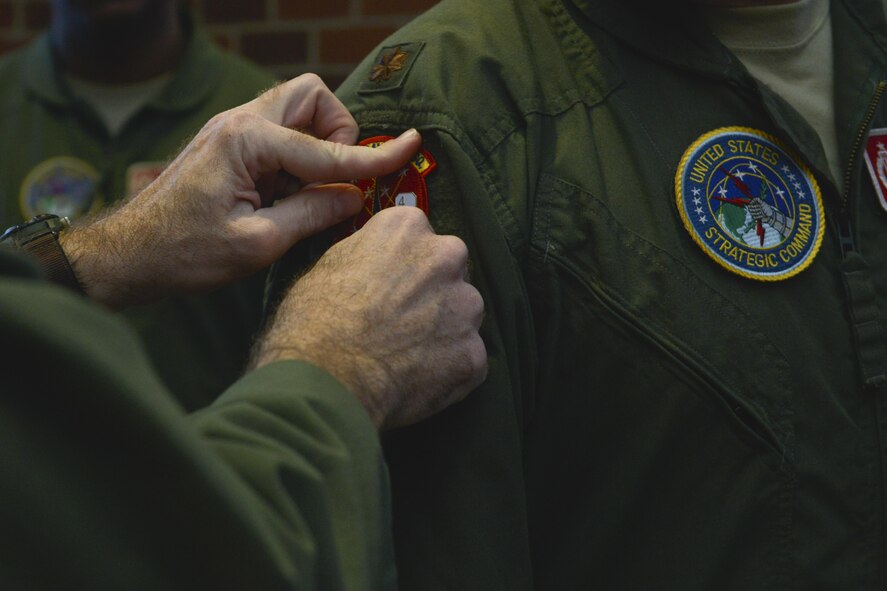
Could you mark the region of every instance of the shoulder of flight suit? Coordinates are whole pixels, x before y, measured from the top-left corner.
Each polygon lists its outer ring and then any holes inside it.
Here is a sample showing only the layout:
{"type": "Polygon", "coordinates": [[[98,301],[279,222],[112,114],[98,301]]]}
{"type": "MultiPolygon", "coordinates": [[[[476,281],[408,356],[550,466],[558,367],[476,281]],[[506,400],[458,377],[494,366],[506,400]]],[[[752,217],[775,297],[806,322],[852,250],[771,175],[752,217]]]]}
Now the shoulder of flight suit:
{"type": "Polygon", "coordinates": [[[579,32],[567,27],[569,19],[560,2],[503,0],[478,3],[467,0],[445,0],[384,41],[369,55],[338,92],[361,120],[368,122],[390,120],[392,116],[404,123],[415,122],[435,126],[452,133],[465,133],[483,156],[488,155],[508,134],[525,125],[526,117],[535,113],[555,114],[579,102],[591,104],[599,101],[613,86],[603,58],[588,51],[578,60],[563,60],[561,54],[572,51],[569,41],[557,38],[562,31],[579,32]],[[408,57],[408,72],[394,72],[399,84],[373,83],[370,79],[374,67],[389,49],[401,46],[418,55],[408,57]]]}
{"type": "MultiPolygon", "coordinates": [[[[520,1],[496,0],[479,4],[464,0],[445,0],[379,45],[337,91],[360,125],[364,136],[379,133],[394,135],[409,127],[418,127],[432,152],[443,150],[473,164],[513,250],[520,251],[526,243],[538,162],[525,162],[542,148],[540,129],[545,117],[554,117],[570,109],[590,107],[604,100],[618,83],[617,72],[577,28],[559,0],[520,1]],[[408,54],[404,67],[379,84],[370,78],[387,56],[400,47],[408,54]],[[453,144],[453,150],[437,144],[436,137],[444,144],[453,144]]],[[[464,163],[444,162],[464,177],[464,163]]],[[[434,174],[441,178],[453,172],[442,165],[434,174]]],[[[459,225],[444,224],[443,229],[459,233],[459,225]]],[[[430,196],[432,205],[441,201],[439,192],[430,196]]],[[[432,213],[432,222],[442,217],[432,213]]]]}
{"type": "Polygon", "coordinates": [[[233,386],[217,403],[188,418],[157,379],[135,335],[119,319],[61,289],[40,282],[15,258],[0,252],[0,329],[9,341],[3,357],[4,384],[0,398],[0,504],[4,535],[0,545],[0,575],[11,588],[68,588],[186,589],[202,588],[285,589],[393,589],[395,584],[388,520],[387,477],[374,427],[354,397],[324,371],[301,362],[278,362],[255,371],[233,386]]]}

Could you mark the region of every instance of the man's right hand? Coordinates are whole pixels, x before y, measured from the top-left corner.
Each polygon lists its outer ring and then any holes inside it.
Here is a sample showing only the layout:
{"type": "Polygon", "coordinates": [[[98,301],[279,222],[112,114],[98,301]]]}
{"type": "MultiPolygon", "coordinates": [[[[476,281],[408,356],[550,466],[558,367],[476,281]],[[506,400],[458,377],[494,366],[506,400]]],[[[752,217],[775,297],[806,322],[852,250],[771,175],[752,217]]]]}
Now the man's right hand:
{"type": "Polygon", "coordinates": [[[467,248],[457,237],[435,235],[422,211],[411,207],[391,207],[377,214],[356,234],[332,247],[307,274],[295,282],[279,306],[267,333],[259,342],[253,364],[257,367],[281,359],[303,359],[324,368],[348,387],[360,400],[379,429],[390,428],[416,423],[464,397],[485,379],[487,368],[486,350],[478,332],[483,316],[483,302],[477,290],[466,282],[467,248]]]}
{"type": "Polygon", "coordinates": [[[358,127],[352,116],[317,76],[306,74],[269,90],[251,102],[214,116],[152,184],[116,210],[93,220],[86,220],[60,235],[60,240],[88,297],[115,309],[155,300],[161,297],[211,290],[266,268],[298,241],[356,214],[362,206],[361,190],[342,181],[391,173],[404,165],[418,150],[422,139],[412,130],[378,148],[352,146],[358,136],[358,127]]]}

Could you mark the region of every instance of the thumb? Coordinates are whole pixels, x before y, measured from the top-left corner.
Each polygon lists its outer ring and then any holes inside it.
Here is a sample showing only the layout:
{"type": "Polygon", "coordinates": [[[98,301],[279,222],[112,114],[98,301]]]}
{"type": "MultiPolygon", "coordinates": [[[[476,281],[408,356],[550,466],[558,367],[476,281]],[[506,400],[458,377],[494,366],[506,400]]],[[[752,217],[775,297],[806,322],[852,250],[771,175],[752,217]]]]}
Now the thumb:
{"type": "Polygon", "coordinates": [[[268,218],[279,228],[285,241],[284,251],[298,241],[311,236],[358,213],[363,203],[363,195],[359,188],[350,184],[338,183],[309,187],[276,202],[272,207],[259,209],[255,212],[256,216],[268,218]]]}

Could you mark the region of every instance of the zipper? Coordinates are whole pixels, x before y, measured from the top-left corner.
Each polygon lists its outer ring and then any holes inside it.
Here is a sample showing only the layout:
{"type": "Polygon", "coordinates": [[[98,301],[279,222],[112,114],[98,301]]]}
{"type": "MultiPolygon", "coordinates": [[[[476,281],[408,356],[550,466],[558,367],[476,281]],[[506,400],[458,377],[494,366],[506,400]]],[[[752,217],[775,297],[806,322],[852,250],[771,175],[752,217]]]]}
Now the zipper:
{"type": "MultiPolygon", "coordinates": [[[[880,80],[865,112],[863,119],[857,131],[845,171],[841,203],[837,216],[837,221],[842,257],[846,257],[849,252],[857,250],[851,223],[851,217],[849,209],[853,178],[862,145],[867,135],[881,100],[887,87],[887,81],[880,80]]],[[[887,572],[887,562],[885,562],[885,551],[887,551],[887,499],[885,499],[884,482],[885,469],[884,456],[881,446],[883,432],[880,420],[881,403],[878,396],[872,396],[875,448],[877,456],[878,490],[880,501],[880,527],[881,549],[879,564],[879,578],[883,585],[887,572]]]]}
{"type": "Polygon", "coordinates": [[[548,260],[566,273],[592,295],[599,305],[624,326],[661,351],[686,375],[691,376],[696,383],[707,391],[717,392],[717,397],[738,422],[756,439],[781,457],[785,457],[786,449],[774,431],[754,408],[738,397],[727,387],[706,367],[689,355],[677,344],[653,332],[646,324],[629,312],[614,298],[601,288],[594,285],[584,277],[577,273],[565,262],[549,255],[548,260]]]}
{"type": "Polygon", "coordinates": [[[844,177],[843,192],[837,220],[842,257],[856,248],[849,212],[849,201],[853,176],[858,160],[861,147],[870,127],[880,102],[887,87],[887,81],[880,80],[866,111],[853,143],[844,177]]]}
{"type": "Polygon", "coordinates": [[[881,446],[883,432],[880,419],[881,404],[878,396],[872,396],[873,417],[875,437],[875,449],[878,459],[877,467],[879,483],[878,490],[880,502],[881,513],[880,526],[881,549],[879,564],[879,578],[883,589],[887,576],[887,557],[884,556],[887,551],[887,505],[887,499],[885,499],[884,483],[884,455],[881,446]]]}

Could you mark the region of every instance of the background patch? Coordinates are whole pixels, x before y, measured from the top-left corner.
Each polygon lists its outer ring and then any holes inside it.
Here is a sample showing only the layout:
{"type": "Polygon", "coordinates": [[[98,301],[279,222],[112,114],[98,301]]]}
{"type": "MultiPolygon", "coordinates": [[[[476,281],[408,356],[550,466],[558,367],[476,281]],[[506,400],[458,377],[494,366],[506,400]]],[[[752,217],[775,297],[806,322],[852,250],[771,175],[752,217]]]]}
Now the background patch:
{"type": "Polygon", "coordinates": [[[42,162],[32,169],[22,182],[19,199],[20,209],[24,219],[29,219],[40,213],[50,213],[73,220],[100,207],[102,201],[98,195],[97,189],[100,176],[94,167],[87,162],[73,157],[63,156],[51,158],[42,162]]]}

